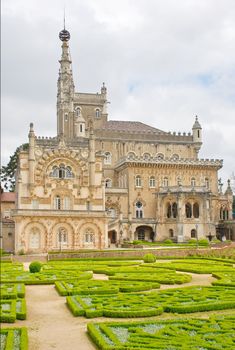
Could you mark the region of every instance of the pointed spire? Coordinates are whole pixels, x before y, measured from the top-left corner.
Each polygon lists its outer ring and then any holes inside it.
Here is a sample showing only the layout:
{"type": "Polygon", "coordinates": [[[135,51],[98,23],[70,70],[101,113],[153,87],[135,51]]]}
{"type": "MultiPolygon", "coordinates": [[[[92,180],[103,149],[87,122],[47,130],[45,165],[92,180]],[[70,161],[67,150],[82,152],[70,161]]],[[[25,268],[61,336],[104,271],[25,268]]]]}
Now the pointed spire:
{"type": "Polygon", "coordinates": [[[195,121],[192,129],[201,129],[201,126],[198,120],[198,116],[196,114],[195,119],[195,121]]]}
{"type": "Polygon", "coordinates": [[[233,193],[231,186],[231,182],[229,178],[227,181],[227,188],[225,192],[225,195],[231,195],[232,197],[233,193]]]}

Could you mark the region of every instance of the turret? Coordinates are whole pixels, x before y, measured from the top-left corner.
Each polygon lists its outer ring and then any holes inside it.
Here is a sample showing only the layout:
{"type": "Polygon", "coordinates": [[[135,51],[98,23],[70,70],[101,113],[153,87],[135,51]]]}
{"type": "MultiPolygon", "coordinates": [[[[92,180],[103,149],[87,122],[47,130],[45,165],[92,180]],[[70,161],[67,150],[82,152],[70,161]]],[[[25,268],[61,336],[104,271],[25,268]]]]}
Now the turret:
{"type": "Polygon", "coordinates": [[[198,118],[196,115],[194,124],[192,128],[193,136],[194,147],[196,151],[197,156],[201,147],[202,143],[202,128],[198,120],[198,118]]]}

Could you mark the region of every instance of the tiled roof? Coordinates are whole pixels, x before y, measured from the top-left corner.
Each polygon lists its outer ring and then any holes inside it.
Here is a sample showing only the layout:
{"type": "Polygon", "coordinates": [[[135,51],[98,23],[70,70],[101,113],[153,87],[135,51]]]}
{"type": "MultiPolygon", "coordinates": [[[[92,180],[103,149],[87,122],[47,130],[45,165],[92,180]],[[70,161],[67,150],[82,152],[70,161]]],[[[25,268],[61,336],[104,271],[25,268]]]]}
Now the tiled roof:
{"type": "Polygon", "coordinates": [[[0,194],[1,203],[2,202],[15,202],[16,198],[16,193],[14,192],[4,192],[0,194]]]}
{"type": "Polygon", "coordinates": [[[110,120],[112,121],[108,121],[102,125],[101,130],[114,131],[130,132],[139,133],[155,133],[153,134],[160,133],[165,133],[165,132],[159,129],[152,127],[141,122],[131,121],[116,121],[110,120]]]}

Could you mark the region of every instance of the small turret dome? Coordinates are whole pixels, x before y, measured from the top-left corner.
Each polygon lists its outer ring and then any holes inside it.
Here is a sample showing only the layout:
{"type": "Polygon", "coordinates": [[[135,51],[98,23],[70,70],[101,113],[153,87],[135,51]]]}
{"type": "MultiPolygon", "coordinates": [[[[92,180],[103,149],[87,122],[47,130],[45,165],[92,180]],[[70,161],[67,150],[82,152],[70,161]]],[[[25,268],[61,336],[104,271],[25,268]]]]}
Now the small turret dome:
{"type": "Polygon", "coordinates": [[[195,119],[195,121],[192,129],[201,129],[201,126],[198,120],[198,116],[196,116],[195,119]]]}
{"type": "Polygon", "coordinates": [[[69,41],[70,37],[70,35],[69,31],[68,31],[65,29],[64,28],[61,32],[60,30],[59,37],[61,41],[69,41]]]}

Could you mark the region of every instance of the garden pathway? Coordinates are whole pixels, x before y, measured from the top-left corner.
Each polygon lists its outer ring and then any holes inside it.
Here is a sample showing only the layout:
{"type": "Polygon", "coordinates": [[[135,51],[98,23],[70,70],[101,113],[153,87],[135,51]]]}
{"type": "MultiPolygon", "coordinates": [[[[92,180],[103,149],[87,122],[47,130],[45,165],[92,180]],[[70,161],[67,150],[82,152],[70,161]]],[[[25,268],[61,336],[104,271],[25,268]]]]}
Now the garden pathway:
{"type": "Polygon", "coordinates": [[[28,327],[29,343],[29,350],[49,350],[53,349],[60,350],[94,350],[95,348],[86,333],[86,328],[87,320],[82,318],[75,318],[66,307],[65,301],[65,297],[60,297],[52,285],[34,285],[26,287],[27,319],[26,321],[17,321],[15,325],[24,326],[28,327]]]}

